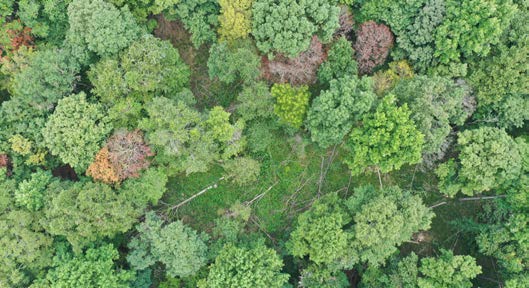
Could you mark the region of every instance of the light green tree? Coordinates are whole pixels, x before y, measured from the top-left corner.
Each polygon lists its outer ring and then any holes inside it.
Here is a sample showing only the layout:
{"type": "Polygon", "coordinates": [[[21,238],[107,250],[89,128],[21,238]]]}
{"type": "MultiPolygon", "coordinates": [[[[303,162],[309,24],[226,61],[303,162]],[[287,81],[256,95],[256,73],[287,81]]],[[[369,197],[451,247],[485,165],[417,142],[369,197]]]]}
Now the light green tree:
{"type": "Polygon", "coordinates": [[[318,70],[318,80],[323,84],[328,84],[332,79],[336,79],[344,77],[352,77],[357,75],[358,71],[358,66],[354,57],[354,51],[349,41],[345,37],[341,37],[333,43],[330,50],[329,49],[327,60],[323,63],[321,65],[318,70]]]}
{"type": "Polygon", "coordinates": [[[253,287],[260,288],[281,288],[287,282],[288,278],[287,274],[280,273],[283,263],[281,259],[274,250],[268,248],[262,244],[249,248],[240,248],[228,243],[220,252],[215,261],[209,268],[209,272],[207,278],[198,285],[202,288],[209,288],[234,287],[249,288],[253,287]]]}
{"type": "Polygon", "coordinates": [[[361,173],[367,169],[375,169],[380,172],[385,173],[398,169],[405,164],[415,164],[420,162],[424,136],[416,127],[414,121],[410,118],[411,112],[406,103],[399,107],[395,104],[396,100],[394,95],[390,94],[383,98],[377,107],[375,112],[365,115],[362,122],[362,126],[353,128],[347,146],[350,152],[345,161],[354,175],[361,173]]]}
{"type": "Polygon", "coordinates": [[[305,117],[309,102],[310,95],[307,86],[293,87],[290,84],[287,83],[283,84],[274,84],[271,89],[271,96],[275,99],[274,112],[280,119],[284,123],[295,128],[300,128],[305,117]]]}
{"type": "Polygon", "coordinates": [[[240,38],[246,38],[251,31],[251,9],[253,1],[251,0],[219,0],[220,10],[220,14],[218,18],[219,22],[219,28],[218,32],[221,40],[230,42],[240,38]]]}
{"type": "Polygon", "coordinates": [[[44,141],[51,154],[58,156],[60,160],[78,170],[84,172],[93,159],[99,149],[104,138],[112,128],[108,123],[108,119],[104,114],[100,105],[87,102],[85,93],[81,92],[67,97],[60,100],[54,112],[49,118],[42,132],[44,137],[44,141]]]}
{"type": "Polygon", "coordinates": [[[210,50],[210,54],[207,65],[210,78],[217,78],[222,82],[228,84],[233,83],[236,79],[241,79],[241,81],[250,83],[254,81],[259,77],[261,60],[252,47],[250,42],[245,41],[241,44],[233,45],[229,45],[225,42],[213,44],[210,50]]]}
{"type": "Polygon", "coordinates": [[[16,205],[24,207],[31,211],[36,211],[41,209],[44,205],[44,200],[47,186],[52,180],[52,176],[50,172],[42,170],[38,170],[32,174],[30,178],[19,183],[18,188],[14,193],[16,205]]]}
{"type": "Polygon", "coordinates": [[[364,114],[368,112],[376,99],[371,78],[366,77],[360,78],[353,76],[345,76],[345,77],[331,80],[329,89],[321,92],[319,96],[314,99],[307,115],[307,125],[310,132],[312,140],[316,142],[322,147],[328,147],[332,145],[340,143],[345,135],[349,133],[356,121],[360,120],[364,114]]]}

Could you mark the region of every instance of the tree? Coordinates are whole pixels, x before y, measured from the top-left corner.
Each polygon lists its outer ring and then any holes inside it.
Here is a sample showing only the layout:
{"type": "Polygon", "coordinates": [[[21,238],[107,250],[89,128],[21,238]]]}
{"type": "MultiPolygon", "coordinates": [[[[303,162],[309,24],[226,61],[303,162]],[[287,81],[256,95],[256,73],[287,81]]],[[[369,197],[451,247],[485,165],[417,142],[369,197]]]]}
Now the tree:
{"type": "Polygon", "coordinates": [[[373,76],[374,88],[375,92],[378,96],[382,96],[386,94],[386,92],[394,88],[396,84],[402,80],[407,79],[413,78],[414,74],[413,70],[410,66],[406,60],[399,60],[388,63],[389,69],[385,70],[380,70],[376,72],[373,76]]]}
{"type": "Polygon", "coordinates": [[[274,113],[279,117],[281,121],[292,127],[297,128],[301,126],[306,113],[310,95],[307,86],[293,87],[288,84],[274,84],[271,89],[271,95],[277,101],[274,105],[274,113]]]}
{"type": "Polygon", "coordinates": [[[259,69],[260,65],[260,58],[255,52],[250,42],[244,42],[236,46],[223,42],[213,44],[210,49],[210,55],[207,62],[209,77],[212,78],[217,78],[222,82],[228,84],[233,83],[236,79],[240,79],[244,82],[251,82],[256,80],[260,73],[259,69]]]}
{"type": "Polygon", "coordinates": [[[36,211],[41,209],[44,205],[44,201],[46,190],[47,185],[52,181],[52,176],[50,172],[42,170],[38,170],[34,173],[30,176],[32,177],[19,183],[18,189],[15,192],[15,201],[18,206],[24,207],[31,211],[36,211]]]}
{"type": "Polygon", "coordinates": [[[325,59],[326,55],[325,54],[324,48],[317,36],[313,36],[311,43],[308,49],[302,52],[294,58],[290,58],[282,55],[278,55],[271,59],[267,57],[263,58],[263,77],[270,82],[278,82],[282,83],[287,82],[293,85],[311,84],[315,82],[318,68],[325,59]]]}
{"type": "Polygon", "coordinates": [[[452,129],[452,126],[462,126],[467,118],[471,115],[473,108],[466,105],[469,101],[470,95],[470,88],[463,84],[461,85],[446,77],[434,76],[429,77],[425,76],[417,76],[413,78],[400,81],[391,92],[398,98],[401,103],[407,103],[412,113],[411,117],[416,124],[419,131],[424,135],[423,158],[430,160],[441,159],[447,151],[443,148],[452,129]]]}
{"type": "Polygon", "coordinates": [[[67,52],[61,49],[50,49],[35,52],[29,59],[29,64],[13,76],[13,93],[15,97],[20,97],[25,104],[46,112],[52,110],[57,101],[71,93],[74,89],[77,78],[76,74],[78,73],[80,68],[75,62],[71,60],[67,52]]]}
{"type": "Polygon", "coordinates": [[[170,224],[163,226],[163,222],[155,213],[151,212],[146,215],[145,221],[136,227],[139,235],[130,241],[129,246],[132,250],[127,257],[128,261],[135,270],[143,270],[159,261],[164,264],[168,275],[171,277],[181,277],[192,276],[202,267],[206,264],[207,245],[203,242],[208,240],[205,235],[198,235],[197,232],[186,226],[180,221],[170,223],[170,224]]]}
{"type": "Polygon", "coordinates": [[[336,79],[348,76],[355,76],[358,72],[358,65],[355,60],[354,56],[354,52],[349,41],[344,37],[339,37],[332,45],[328,53],[328,59],[318,68],[318,79],[320,83],[327,85],[332,79],[336,79]]]}
{"type": "Polygon", "coordinates": [[[215,28],[218,24],[219,2],[215,0],[180,0],[173,9],[164,14],[169,20],[176,19],[180,20],[184,25],[184,26],[191,34],[191,40],[196,49],[205,43],[214,42],[216,39],[215,28]]]}
{"type": "Polygon", "coordinates": [[[88,166],[97,152],[104,137],[110,132],[111,128],[108,124],[108,119],[104,114],[99,104],[94,104],[87,102],[85,93],[81,92],[64,98],[60,100],[54,112],[49,118],[42,132],[45,143],[52,155],[56,155],[65,163],[69,164],[74,168],[80,171],[84,171],[88,166]]]}
{"type": "Polygon", "coordinates": [[[436,30],[435,37],[435,47],[434,56],[439,59],[441,64],[448,64],[451,62],[460,62],[463,57],[479,56],[483,57],[489,54],[492,45],[498,44],[500,36],[505,28],[508,27],[510,22],[513,17],[517,7],[510,1],[486,0],[477,0],[463,1],[451,0],[446,2],[446,17],[436,30]],[[473,27],[467,30],[466,27],[473,27]]]}
{"type": "Polygon", "coordinates": [[[297,257],[303,257],[308,255],[310,260],[318,265],[323,265],[333,271],[352,268],[355,264],[368,262],[375,267],[384,263],[397,249],[396,247],[412,237],[412,233],[429,228],[431,220],[434,215],[422,202],[421,198],[397,187],[390,187],[377,191],[371,186],[361,186],[355,190],[355,194],[344,202],[335,194],[330,194],[315,202],[311,208],[299,216],[297,225],[291,236],[287,246],[290,253],[297,257]]]}
{"type": "Polygon", "coordinates": [[[350,138],[346,144],[350,152],[350,156],[344,160],[353,175],[358,174],[370,167],[384,173],[399,169],[403,164],[415,164],[421,162],[421,155],[424,136],[416,127],[414,121],[410,118],[411,112],[406,103],[399,108],[395,103],[395,95],[389,94],[383,98],[377,107],[375,112],[371,114],[367,114],[363,117],[362,126],[353,128],[350,138]]]}
{"type": "Polygon", "coordinates": [[[149,168],[150,161],[146,158],[154,155],[151,151],[150,147],[144,143],[143,134],[140,130],[137,129],[130,132],[129,131],[121,130],[116,131],[107,141],[106,147],[108,147],[108,158],[115,170],[118,177],[121,181],[128,178],[135,178],[139,177],[139,172],[143,169],[149,168]]]}
{"type": "Polygon", "coordinates": [[[121,197],[134,205],[137,210],[144,210],[147,204],[156,205],[166,191],[167,190],[166,185],[168,181],[168,176],[159,169],[151,168],[144,171],[139,178],[131,178],[124,181],[118,191],[121,197]]]}
{"type": "Polygon", "coordinates": [[[356,57],[358,64],[358,69],[361,74],[370,74],[376,66],[383,64],[389,53],[390,48],[393,47],[394,37],[389,28],[383,24],[377,24],[371,20],[360,25],[360,27],[357,32],[357,38],[354,47],[356,51],[356,57]]]}
{"type": "Polygon", "coordinates": [[[123,270],[116,267],[114,261],[119,258],[119,254],[112,244],[107,244],[96,248],[89,248],[84,253],[75,255],[69,252],[63,247],[53,259],[53,268],[49,270],[43,279],[40,279],[30,286],[32,288],[38,288],[51,287],[55,288],[64,287],[103,287],[124,288],[129,287],[130,282],[134,279],[134,272],[123,270]]]}
{"type": "Polygon", "coordinates": [[[88,167],[86,171],[86,175],[91,177],[95,180],[101,181],[106,184],[117,184],[120,180],[117,174],[116,168],[111,162],[109,158],[109,150],[106,146],[100,149],[96,155],[94,160],[88,167]]]}
{"type": "Polygon", "coordinates": [[[261,118],[264,119],[273,117],[273,99],[271,95],[267,83],[259,81],[244,87],[242,91],[238,94],[237,99],[236,113],[245,121],[248,121],[261,118]]]}
{"type": "Polygon", "coordinates": [[[21,0],[17,2],[18,7],[17,15],[24,24],[31,28],[31,33],[39,38],[43,38],[50,44],[60,45],[64,39],[68,26],[67,8],[71,1],[71,0],[32,1],[30,0],[21,0]]]}
{"type": "Polygon", "coordinates": [[[458,192],[468,195],[472,195],[508,186],[520,176],[522,165],[521,157],[516,143],[504,130],[490,127],[481,127],[481,128],[463,131],[459,135],[457,143],[458,145],[459,155],[456,161],[451,160],[439,166],[435,173],[440,178],[439,187],[441,191],[449,196],[453,196],[458,192]]]}
{"type": "Polygon", "coordinates": [[[253,20],[252,34],[256,40],[256,44],[260,51],[271,55],[274,53],[282,53],[289,57],[295,57],[300,53],[308,49],[313,35],[317,35],[324,43],[330,41],[335,30],[339,27],[338,18],[340,9],[332,3],[326,0],[317,0],[310,2],[295,0],[282,1],[276,0],[256,0],[252,6],[253,20]]]}
{"type": "Polygon", "coordinates": [[[443,288],[455,287],[468,288],[473,287],[471,280],[481,273],[481,268],[473,257],[464,255],[453,255],[452,251],[441,249],[441,255],[434,257],[427,257],[420,260],[416,254],[412,252],[409,256],[402,258],[397,261],[393,261],[383,269],[380,268],[370,267],[364,273],[360,287],[387,287],[391,288],[404,287],[409,287],[430,288],[428,287],[443,288]]]}
{"type": "Polygon", "coordinates": [[[251,14],[252,0],[219,0],[220,10],[220,14],[218,18],[220,26],[218,32],[222,41],[223,40],[230,42],[240,38],[246,38],[251,31],[251,14]]]}
{"type": "Polygon", "coordinates": [[[48,201],[45,207],[45,215],[42,219],[42,223],[48,233],[54,235],[61,236],[65,236],[72,246],[76,253],[86,246],[90,243],[108,237],[113,237],[117,234],[127,232],[137,220],[142,211],[136,209],[130,199],[126,199],[118,194],[105,184],[81,181],[72,183],[68,182],[62,183],[53,183],[49,186],[48,201]]]}
{"type": "Polygon", "coordinates": [[[5,287],[28,287],[31,281],[32,275],[37,275],[50,265],[53,252],[52,244],[54,239],[44,232],[41,225],[39,225],[37,217],[29,212],[18,210],[13,210],[0,216],[0,250],[0,286],[5,287]]]}
{"type": "Polygon", "coordinates": [[[273,288],[281,288],[288,281],[288,275],[280,273],[283,264],[281,259],[274,250],[268,248],[263,244],[259,244],[254,247],[248,248],[243,248],[237,247],[231,244],[224,246],[216,258],[214,263],[209,267],[209,272],[207,278],[198,286],[203,288],[234,287],[248,288],[253,287],[264,288],[268,287],[273,288]]]}
{"type": "Polygon", "coordinates": [[[131,96],[138,100],[146,101],[154,96],[160,96],[173,97],[189,85],[190,70],[180,57],[178,51],[167,41],[156,38],[151,35],[147,34],[131,44],[121,56],[119,61],[111,59],[102,60],[92,67],[88,73],[89,78],[94,87],[91,91],[100,98],[103,103],[110,104],[126,96],[131,96]]]}
{"type": "Polygon", "coordinates": [[[114,55],[118,52],[127,47],[140,36],[141,29],[136,23],[133,16],[130,12],[127,7],[118,9],[113,5],[102,0],[73,0],[68,7],[68,17],[69,29],[67,37],[67,41],[82,50],[86,50],[94,53],[101,57],[105,57],[114,55]]]}
{"type": "Polygon", "coordinates": [[[321,92],[319,96],[315,98],[307,115],[307,125],[313,141],[317,142],[320,146],[325,147],[340,143],[345,135],[349,133],[356,121],[360,120],[364,113],[368,112],[376,98],[373,89],[372,79],[365,77],[360,79],[355,76],[346,76],[343,78],[330,80],[330,89],[321,92]]]}
{"type": "Polygon", "coordinates": [[[237,157],[239,158],[230,159],[224,162],[222,166],[226,174],[225,177],[230,179],[230,181],[238,185],[244,185],[248,184],[257,180],[260,173],[260,168],[261,166],[259,162],[255,160],[248,157],[237,157]]]}

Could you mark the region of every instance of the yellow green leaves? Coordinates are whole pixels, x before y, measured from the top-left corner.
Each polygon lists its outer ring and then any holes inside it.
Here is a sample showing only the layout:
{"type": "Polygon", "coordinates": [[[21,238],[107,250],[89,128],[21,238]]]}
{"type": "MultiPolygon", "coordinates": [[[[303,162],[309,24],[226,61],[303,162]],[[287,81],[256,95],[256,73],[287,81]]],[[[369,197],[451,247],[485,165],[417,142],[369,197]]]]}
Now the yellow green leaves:
{"type": "Polygon", "coordinates": [[[271,89],[271,94],[276,100],[274,107],[274,111],[281,121],[292,127],[297,128],[301,126],[307,110],[310,95],[307,86],[293,87],[289,84],[275,84],[271,89]]]}

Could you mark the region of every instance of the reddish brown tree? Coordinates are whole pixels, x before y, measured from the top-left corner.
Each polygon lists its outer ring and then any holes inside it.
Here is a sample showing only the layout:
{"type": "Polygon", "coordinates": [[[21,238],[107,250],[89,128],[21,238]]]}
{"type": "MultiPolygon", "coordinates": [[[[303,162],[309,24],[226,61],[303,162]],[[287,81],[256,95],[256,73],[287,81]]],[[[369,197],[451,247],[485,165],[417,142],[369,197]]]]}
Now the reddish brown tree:
{"type": "Polygon", "coordinates": [[[10,56],[13,52],[18,50],[22,46],[33,47],[33,38],[31,35],[31,28],[25,27],[21,24],[20,20],[16,20],[11,22],[5,23],[2,27],[0,42],[0,57],[6,57],[10,56]]]}
{"type": "Polygon", "coordinates": [[[264,59],[262,67],[264,68],[263,77],[272,82],[277,83],[283,83],[287,82],[293,85],[311,84],[315,82],[317,74],[317,70],[320,65],[327,57],[322,44],[316,36],[314,36],[309,49],[295,58],[289,58],[278,54],[273,60],[264,59]]]}
{"type": "Polygon", "coordinates": [[[119,179],[122,180],[129,178],[139,177],[139,171],[148,167],[150,163],[148,157],[153,156],[154,154],[148,145],[144,143],[143,134],[140,130],[128,131],[121,130],[114,133],[114,135],[109,138],[107,142],[109,160],[116,172],[119,179]]]}
{"type": "Polygon", "coordinates": [[[354,46],[356,53],[359,71],[362,74],[368,74],[372,72],[375,67],[384,63],[394,42],[394,37],[389,28],[383,24],[378,24],[372,21],[368,21],[360,25],[354,46]]]}

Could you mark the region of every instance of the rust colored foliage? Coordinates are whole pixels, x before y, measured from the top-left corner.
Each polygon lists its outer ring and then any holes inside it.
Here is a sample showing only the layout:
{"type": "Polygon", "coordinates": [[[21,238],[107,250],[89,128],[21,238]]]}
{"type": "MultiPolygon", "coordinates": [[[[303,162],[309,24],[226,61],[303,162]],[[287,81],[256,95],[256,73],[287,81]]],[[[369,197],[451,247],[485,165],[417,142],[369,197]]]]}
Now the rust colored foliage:
{"type": "Polygon", "coordinates": [[[109,151],[107,147],[103,147],[96,155],[94,163],[91,163],[86,172],[86,174],[96,180],[109,184],[115,184],[120,180],[112,164],[109,159],[109,151]]]}
{"type": "Polygon", "coordinates": [[[360,25],[357,35],[356,42],[354,46],[356,53],[359,71],[362,74],[370,74],[376,66],[383,64],[389,53],[389,51],[394,42],[394,37],[389,28],[383,24],[378,24],[373,21],[369,21],[360,25]]]}
{"type": "Polygon", "coordinates": [[[353,40],[351,39],[353,32],[352,34],[354,24],[355,24],[354,18],[350,11],[348,7],[343,6],[341,9],[339,17],[339,27],[335,32],[335,36],[339,37],[342,36],[346,37],[349,40],[353,40]]]}
{"type": "Polygon", "coordinates": [[[275,83],[285,83],[287,82],[292,85],[310,84],[315,82],[317,74],[317,70],[320,65],[327,58],[322,44],[316,36],[313,36],[310,47],[307,51],[303,52],[296,58],[291,58],[281,55],[277,55],[274,60],[263,59],[263,77],[266,79],[275,83]]]}
{"type": "Polygon", "coordinates": [[[12,172],[11,173],[12,166],[9,158],[7,154],[0,154],[0,168],[4,168],[4,166],[7,170],[6,174],[8,175],[6,176],[11,176],[12,172]]]}
{"type": "Polygon", "coordinates": [[[17,50],[22,46],[33,47],[33,38],[31,35],[31,28],[25,27],[21,24],[20,20],[16,20],[3,25],[2,34],[0,42],[0,57],[7,57],[17,50]]]}
{"type": "Polygon", "coordinates": [[[109,160],[116,172],[119,180],[123,180],[129,178],[139,177],[139,171],[148,167],[151,162],[146,158],[154,155],[149,146],[144,142],[143,133],[137,129],[131,132],[125,131],[118,131],[108,139],[107,144],[109,155],[109,160]]]}

